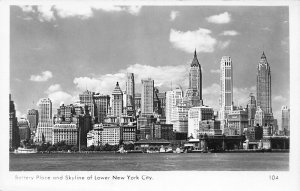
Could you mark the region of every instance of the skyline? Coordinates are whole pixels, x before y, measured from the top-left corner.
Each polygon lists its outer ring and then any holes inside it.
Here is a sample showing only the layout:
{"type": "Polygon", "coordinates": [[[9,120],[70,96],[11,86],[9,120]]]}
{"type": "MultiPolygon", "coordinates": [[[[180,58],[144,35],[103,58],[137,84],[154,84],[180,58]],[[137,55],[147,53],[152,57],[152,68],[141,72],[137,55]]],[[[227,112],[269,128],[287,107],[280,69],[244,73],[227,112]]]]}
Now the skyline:
{"type": "Polygon", "coordinates": [[[11,86],[10,90],[20,116],[25,114],[32,107],[37,108],[36,104],[40,98],[49,97],[53,99],[53,108],[57,108],[61,101],[78,100],[78,95],[85,89],[111,95],[117,81],[119,81],[122,91],[125,90],[126,72],[135,72],[136,92],[141,92],[141,76],[145,78],[150,77],[161,92],[169,90],[172,76],[173,90],[179,82],[185,90],[188,85],[188,68],[193,58],[193,52],[196,47],[198,59],[202,69],[203,81],[203,103],[219,110],[220,85],[219,78],[219,72],[221,57],[227,55],[232,58],[233,66],[233,98],[235,105],[245,105],[250,93],[256,93],[256,69],[262,53],[264,51],[270,65],[272,74],[272,91],[272,105],[275,117],[280,121],[280,110],[283,104],[289,106],[289,76],[288,7],[211,7],[207,6],[181,7],[154,7],[146,6],[136,9],[125,7],[84,9],[86,13],[73,12],[64,8],[56,7],[48,10],[44,7],[22,8],[11,6],[11,86]],[[32,87],[32,92],[37,93],[32,95],[23,88],[28,86],[32,87]],[[81,65],[75,67],[76,62],[81,65]],[[248,75],[243,75],[246,70],[248,75]],[[189,19],[189,23],[184,22],[189,19]]]}

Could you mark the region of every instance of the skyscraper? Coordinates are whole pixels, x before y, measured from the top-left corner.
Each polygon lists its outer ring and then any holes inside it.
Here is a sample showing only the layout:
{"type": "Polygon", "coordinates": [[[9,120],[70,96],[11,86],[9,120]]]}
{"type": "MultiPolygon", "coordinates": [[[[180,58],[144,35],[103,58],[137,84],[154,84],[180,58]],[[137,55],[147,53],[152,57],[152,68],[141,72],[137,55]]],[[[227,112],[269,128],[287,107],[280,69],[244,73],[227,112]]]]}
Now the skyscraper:
{"type": "Polygon", "coordinates": [[[95,93],[87,90],[85,91],[81,94],[79,94],[79,97],[80,103],[88,106],[88,111],[89,111],[92,118],[94,121],[95,116],[94,101],[93,96],[94,94],[95,93]]]}
{"type": "Polygon", "coordinates": [[[108,95],[104,95],[96,94],[92,97],[94,98],[95,106],[95,112],[97,120],[98,123],[102,123],[104,122],[104,118],[107,116],[109,107],[110,107],[110,96],[108,95]]]}
{"type": "Polygon", "coordinates": [[[123,94],[122,90],[121,90],[118,82],[117,81],[116,86],[112,93],[112,115],[116,117],[121,117],[123,110],[123,94]]]}
{"type": "Polygon", "coordinates": [[[183,90],[179,88],[174,89],[176,90],[168,91],[166,93],[166,123],[170,125],[174,115],[174,110],[177,104],[181,103],[183,98],[183,90]]]}
{"type": "Polygon", "coordinates": [[[38,104],[39,120],[36,134],[35,139],[36,142],[52,142],[52,131],[53,127],[52,118],[52,103],[50,99],[48,98],[41,98],[38,104]]]}
{"type": "Polygon", "coordinates": [[[271,73],[270,66],[264,53],[264,51],[257,67],[257,106],[261,106],[260,107],[266,115],[267,114],[271,114],[272,112],[271,93],[271,73]]]}
{"type": "Polygon", "coordinates": [[[268,125],[273,124],[273,115],[272,111],[271,94],[271,73],[270,66],[264,53],[263,51],[263,53],[257,67],[257,87],[256,85],[257,91],[257,107],[259,106],[264,113],[264,120],[265,124],[262,125],[268,125]]]}
{"type": "Polygon", "coordinates": [[[190,66],[189,77],[189,89],[192,89],[196,91],[197,92],[197,96],[199,96],[200,101],[200,105],[204,104],[203,103],[202,96],[202,75],[201,66],[197,58],[196,50],[195,49],[194,56],[193,60],[190,66]]]}
{"type": "Polygon", "coordinates": [[[29,111],[28,109],[27,118],[29,122],[29,126],[31,131],[35,131],[37,127],[38,123],[38,110],[32,109],[30,109],[29,111]]]}
{"type": "Polygon", "coordinates": [[[18,147],[20,143],[19,134],[18,122],[17,121],[16,113],[14,101],[12,101],[11,96],[11,94],[9,94],[9,147],[12,148],[16,148],[18,147]]]}
{"type": "Polygon", "coordinates": [[[226,119],[229,112],[232,109],[233,105],[233,74],[232,61],[230,57],[228,56],[223,56],[221,60],[220,69],[220,85],[221,89],[220,102],[220,107],[219,118],[221,121],[221,127],[222,125],[222,120],[226,119]]]}
{"type": "MultiPolygon", "coordinates": [[[[134,74],[132,73],[127,73],[126,84],[126,92],[127,98],[126,102],[127,110],[129,111],[133,111],[135,110],[135,91],[134,74]]],[[[134,113],[136,112],[132,112],[134,113]]]]}
{"type": "Polygon", "coordinates": [[[256,103],[255,96],[251,93],[250,93],[248,102],[247,106],[248,112],[248,125],[250,126],[254,126],[257,124],[254,124],[255,115],[256,111],[256,103]]]}
{"type": "Polygon", "coordinates": [[[290,129],[290,109],[286,106],[282,106],[281,111],[282,116],[282,120],[281,131],[289,131],[290,129]]]}
{"type": "Polygon", "coordinates": [[[142,82],[141,102],[141,111],[142,115],[149,115],[153,114],[154,110],[154,80],[153,80],[149,78],[148,79],[144,79],[140,82],[142,82]]]}

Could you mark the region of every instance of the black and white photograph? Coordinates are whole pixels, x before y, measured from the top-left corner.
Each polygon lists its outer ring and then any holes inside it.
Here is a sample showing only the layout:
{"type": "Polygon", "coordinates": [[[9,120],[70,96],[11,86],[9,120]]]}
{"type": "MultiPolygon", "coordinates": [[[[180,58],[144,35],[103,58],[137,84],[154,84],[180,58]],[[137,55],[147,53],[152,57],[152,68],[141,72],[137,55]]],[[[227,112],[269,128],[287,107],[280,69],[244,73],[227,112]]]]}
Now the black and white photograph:
{"type": "Polygon", "coordinates": [[[8,47],[4,46],[7,69],[2,81],[7,89],[1,96],[7,107],[3,114],[5,134],[1,135],[7,143],[0,150],[5,153],[5,172],[1,170],[1,180],[7,173],[12,184],[4,183],[3,190],[34,189],[42,188],[46,190],[59,189],[66,190],[66,184],[72,184],[75,190],[102,185],[105,190],[132,189],[143,188],[147,190],[172,188],[176,190],[201,188],[211,190],[235,189],[250,190],[256,189],[281,190],[290,184],[290,190],[299,190],[299,184],[294,180],[300,177],[297,170],[299,157],[298,139],[299,133],[295,116],[299,109],[299,102],[294,95],[300,89],[295,87],[299,62],[295,59],[300,50],[292,46],[299,38],[294,36],[300,31],[294,21],[299,19],[299,1],[268,3],[245,1],[249,4],[227,2],[211,4],[206,1],[196,2],[168,1],[164,4],[153,1],[147,3],[79,2],[46,2],[5,4],[7,29],[8,37],[8,47]]]}

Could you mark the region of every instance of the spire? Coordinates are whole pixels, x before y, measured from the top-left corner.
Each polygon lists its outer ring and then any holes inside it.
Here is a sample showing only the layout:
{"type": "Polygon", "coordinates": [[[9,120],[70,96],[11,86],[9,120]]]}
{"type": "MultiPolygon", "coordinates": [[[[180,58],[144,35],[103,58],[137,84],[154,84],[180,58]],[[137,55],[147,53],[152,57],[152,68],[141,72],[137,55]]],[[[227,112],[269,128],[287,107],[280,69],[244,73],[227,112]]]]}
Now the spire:
{"type": "Polygon", "coordinates": [[[264,59],[262,58],[266,58],[264,51],[263,52],[261,58],[264,59]]]}
{"type": "Polygon", "coordinates": [[[191,62],[191,67],[200,67],[200,65],[197,58],[196,48],[194,52],[194,57],[192,63],[191,62]]]}

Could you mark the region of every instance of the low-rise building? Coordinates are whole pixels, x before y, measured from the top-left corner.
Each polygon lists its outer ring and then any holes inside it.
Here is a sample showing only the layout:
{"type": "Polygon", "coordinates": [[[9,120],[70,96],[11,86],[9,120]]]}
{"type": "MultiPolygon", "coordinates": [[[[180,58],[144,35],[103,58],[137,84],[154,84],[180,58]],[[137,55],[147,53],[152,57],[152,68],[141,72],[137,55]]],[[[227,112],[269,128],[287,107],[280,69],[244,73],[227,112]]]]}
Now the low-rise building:
{"type": "Polygon", "coordinates": [[[63,141],[68,145],[77,145],[78,137],[78,131],[76,127],[76,124],[68,123],[64,123],[60,124],[55,124],[53,128],[52,143],[53,144],[55,144],[63,141]]]}
{"type": "Polygon", "coordinates": [[[227,135],[242,135],[245,127],[246,129],[248,126],[248,115],[247,111],[241,110],[232,110],[234,111],[230,111],[227,117],[228,127],[229,130],[227,135]]]}

